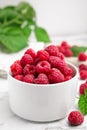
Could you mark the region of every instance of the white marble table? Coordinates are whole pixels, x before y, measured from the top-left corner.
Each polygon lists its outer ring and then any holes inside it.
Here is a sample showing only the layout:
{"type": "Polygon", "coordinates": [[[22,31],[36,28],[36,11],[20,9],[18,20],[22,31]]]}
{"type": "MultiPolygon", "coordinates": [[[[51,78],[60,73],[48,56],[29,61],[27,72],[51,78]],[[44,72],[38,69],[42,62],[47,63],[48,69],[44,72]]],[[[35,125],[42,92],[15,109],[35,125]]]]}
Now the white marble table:
{"type": "MultiPolygon", "coordinates": [[[[85,116],[85,120],[83,124],[79,126],[75,127],[73,127],[69,126],[68,122],[67,121],[67,117],[61,120],[53,122],[45,123],[38,123],[29,121],[22,119],[14,114],[10,109],[9,104],[8,86],[8,80],[6,79],[1,79],[0,77],[0,130],[87,130],[87,116],[85,116]]],[[[19,56],[23,54],[23,51],[17,54],[14,54],[10,55],[0,54],[0,67],[7,70],[5,71],[8,71],[9,66],[16,58],[17,60],[19,56]]],[[[76,97],[75,105],[72,110],[74,110],[78,109],[77,104],[78,99],[76,97]]],[[[85,81],[80,81],[78,78],[78,86],[83,82],[85,81]]],[[[38,49],[41,48],[39,49],[43,48],[43,44],[40,45],[42,46],[37,46],[38,49]]]]}

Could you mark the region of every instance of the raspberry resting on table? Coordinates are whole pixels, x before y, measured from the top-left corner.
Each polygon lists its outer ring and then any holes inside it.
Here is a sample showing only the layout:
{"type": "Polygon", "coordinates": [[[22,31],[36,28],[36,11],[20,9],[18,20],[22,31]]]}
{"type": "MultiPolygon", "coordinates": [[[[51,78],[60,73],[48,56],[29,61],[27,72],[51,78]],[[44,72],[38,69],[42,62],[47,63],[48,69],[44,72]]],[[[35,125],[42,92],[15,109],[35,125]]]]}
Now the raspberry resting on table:
{"type": "Polygon", "coordinates": [[[83,80],[87,79],[87,70],[80,70],[80,78],[83,80]]]}
{"type": "Polygon", "coordinates": [[[80,64],[79,67],[79,71],[83,70],[87,70],[87,65],[84,64],[80,64]]]}
{"type": "Polygon", "coordinates": [[[85,53],[84,52],[80,52],[78,56],[78,60],[81,61],[86,61],[87,59],[87,57],[85,53]]]}
{"type": "Polygon", "coordinates": [[[75,126],[82,124],[84,120],[84,117],[81,112],[77,111],[74,111],[70,112],[70,113],[68,117],[69,124],[75,126]]]}
{"type": "Polygon", "coordinates": [[[83,95],[85,94],[85,90],[87,89],[87,82],[86,82],[82,84],[81,84],[79,89],[79,93],[83,95]]]}

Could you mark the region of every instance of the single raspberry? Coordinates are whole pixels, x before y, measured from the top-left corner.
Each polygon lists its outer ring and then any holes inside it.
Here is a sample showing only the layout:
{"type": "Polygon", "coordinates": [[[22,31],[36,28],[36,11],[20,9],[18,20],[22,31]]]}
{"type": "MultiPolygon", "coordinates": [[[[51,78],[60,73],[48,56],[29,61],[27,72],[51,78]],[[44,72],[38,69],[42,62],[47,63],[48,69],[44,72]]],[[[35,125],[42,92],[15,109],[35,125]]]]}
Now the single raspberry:
{"type": "Polygon", "coordinates": [[[49,58],[49,53],[47,51],[43,50],[39,50],[37,53],[37,57],[42,61],[44,60],[48,60],[49,58]]]}
{"type": "Polygon", "coordinates": [[[82,124],[84,120],[84,116],[82,115],[83,114],[78,111],[74,111],[70,112],[70,113],[68,117],[68,120],[71,126],[72,125],[76,126],[82,124]]]}
{"type": "Polygon", "coordinates": [[[64,67],[66,68],[62,68],[62,66],[60,69],[62,73],[66,76],[71,76],[72,78],[72,69],[67,66],[64,67]]]}
{"type": "Polygon", "coordinates": [[[59,48],[59,52],[63,53],[65,55],[63,56],[69,57],[73,56],[73,53],[70,46],[69,46],[67,42],[63,42],[62,41],[61,46],[57,47],[59,48]]]}
{"type": "Polygon", "coordinates": [[[50,63],[52,67],[57,68],[58,66],[58,64],[61,64],[59,63],[64,61],[59,58],[60,57],[54,56],[50,56],[49,59],[49,63],[50,63]]]}
{"type": "Polygon", "coordinates": [[[69,42],[63,41],[61,42],[61,46],[62,46],[66,48],[70,48],[70,45],[67,43],[69,42]]]}
{"type": "Polygon", "coordinates": [[[32,55],[27,54],[23,54],[25,55],[21,58],[20,62],[23,67],[27,64],[34,64],[34,61],[32,57],[30,56],[32,55]]]}
{"type": "Polygon", "coordinates": [[[34,80],[35,78],[33,74],[28,74],[24,76],[23,81],[29,83],[34,83],[34,80]]]}
{"type": "Polygon", "coordinates": [[[34,75],[36,71],[35,68],[35,66],[33,65],[26,64],[24,68],[23,69],[23,73],[24,75],[29,74],[33,74],[34,75]]]}
{"type": "Polygon", "coordinates": [[[64,60],[64,56],[63,53],[59,52],[57,55],[57,57],[58,57],[62,60],[64,60]]]}
{"type": "Polygon", "coordinates": [[[52,67],[57,68],[66,76],[68,75],[68,76],[72,75],[72,69],[68,67],[69,66],[65,63],[66,62],[62,60],[58,57],[54,56],[50,56],[49,59],[49,61],[52,67]]]}
{"type": "Polygon", "coordinates": [[[64,75],[60,72],[61,71],[55,68],[52,68],[50,71],[49,75],[48,76],[50,83],[57,83],[62,82],[66,79],[64,79],[64,75]]]}
{"type": "Polygon", "coordinates": [[[36,52],[32,49],[30,48],[26,50],[25,53],[26,54],[27,54],[31,55],[34,60],[36,57],[36,52]]]}
{"type": "Polygon", "coordinates": [[[23,75],[18,75],[14,76],[14,78],[18,80],[23,81],[23,75]]]}
{"type": "Polygon", "coordinates": [[[14,76],[22,74],[22,66],[21,65],[17,63],[13,63],[10,67],[12,75],[14,76]]]}
{"type": "Polygon", "coordinates": [[[58,52],[59,52],[58,47],[54,45],[51,45],[47,47],[46,46],[45,51],[46,51],[50,54],[48,55],[57,56],[58,52]]]}
{"type": "Polygon", "coordinates": [[[85,53],[84,52],[80,52],[78,56],[78,60],[81,61],[86,61],[87,59],[87,57],[85,53]]]}
{"type": "Polygon", "coordinates": [[[58,49],[59,47],[59,52],[63,53],[64,55],[66,50],[64,46],[59,46],[58,49]]]}
{"type": "Polygon", "coordinates": [[[85,93],[86,88],[87,90],[87,83],[82,83],[84,84],[81,84],[79,89],[79,93],[84,95],[85,93]]]}
{"type": "Polygon", "coordinates": [[[39,62],[36,66],[36,71],[39,73],[47,73],[45,74],[49,73],[49,72],[51,68],[51,67],[48,61],[43,61],[39,62]]]}
{"type": "Polygon", "coordinates": [[[80,73],[80,78],[83,80],[87,79],[87,70],[81,70],[80,73]]]}
{"type": "Polygon", "coordinates": [[[79,71],[83,70],[87,70],[87,65],[84,64],[80,64],[79,67],[79,71]]]}
{"type": "Polygon", "coordinates": [[[49,84],[49,81],[47,75],[43,73],[40,73],[36,79],[34,81],[35,84],[49,84]]]}
{"type": "Polygon", "coordinates": [[[68,57],[72,57],[73,55],[73,53],[71,49],[67,48],[66,50],[65,48],[64,56],[68,57]]]}

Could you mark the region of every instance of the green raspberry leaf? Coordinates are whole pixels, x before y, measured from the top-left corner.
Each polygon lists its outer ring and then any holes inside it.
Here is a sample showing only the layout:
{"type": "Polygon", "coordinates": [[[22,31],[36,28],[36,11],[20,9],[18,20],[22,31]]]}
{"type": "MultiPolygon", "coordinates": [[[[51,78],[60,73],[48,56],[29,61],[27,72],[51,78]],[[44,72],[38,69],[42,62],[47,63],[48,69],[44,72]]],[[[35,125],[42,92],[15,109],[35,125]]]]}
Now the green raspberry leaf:
{"type": "Polygon", "coordinates": [[[40,42],[42,41],[46,43],[49,43],[50,41],[49,35],[48,34],[45,29],[44,29],[41,27],[36,26],[34,31],[35,33],[35,34],[37,41],[41,41],[40,42]]]}
{"type": "Polygon", "coordinates": [[[85,95],[80,95],[79,101],[78,102],[78,106],[83,115],[87,115],[87,90],[85,90],[85,95]]]}
{"type": "Polygon", "coordinates": [[[73,53],[73,54],[76,58],[80,52],[85,52],[87,49],[87,47],[83,46],[72,46],[71,49],[73,53]]]}
{"type": "Polygon", "coordinates": [[[27,46],[28,38],[31,33],[31,31],[29,27],[27,26],[23,28],[15,27],[13,27],[9,26],[11,27],[6,27],[0,30],[0,49],[4,51],[4,52],[8,52],[12,53],[17,52],[21,50],[25,47],[27,46]]]}
{"type": "Polygon", "coordinates": [[[50,40],[50,39],[48,34],[46,30],[40,27],[36,26],[37,24],[36,12],[32,5],[28,3],[30,2],[21,2],[16,6],[7,6],[3,8],[0,8],[0,51],[6,52],[13,53],[17,52],[21,50],[28,45],[27,43],[31,33],[33,31],[35,34],[37,41],[41,41],[46,43],[51,41],[50,40]],[[32,27],[36,29],[34,31],[32,28],[32,27]]]}
{"type": "Polygon", "coordinates": [[[16,10],[24,19],[28,20],[32,20],[36,17],[36,13],[34,9],[29,3],[25,2],[22,2],[18,4],[15,9],[16,9],[16,10]]]}

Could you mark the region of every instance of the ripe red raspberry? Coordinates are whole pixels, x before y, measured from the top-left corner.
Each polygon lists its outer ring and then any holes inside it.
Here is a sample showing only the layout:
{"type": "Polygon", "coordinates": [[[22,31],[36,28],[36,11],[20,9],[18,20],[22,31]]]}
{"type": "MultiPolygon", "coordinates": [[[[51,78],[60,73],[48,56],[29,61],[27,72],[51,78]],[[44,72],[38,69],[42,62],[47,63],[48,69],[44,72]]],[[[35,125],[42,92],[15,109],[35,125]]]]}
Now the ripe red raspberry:
{"type": "Polygon", "coordinates": [[[68,43],[64,41],[64,42],[61,43],[61,46],[59,46],[59,51],[65,55],[63,56],[69,57],[73,56],[73,53],[71,49],[69,48],[71,48],[69,44],[68,46],[68,43]]]}
{"type": "Polygon", "coordinates": [[[46,51],[50,54],[48,55],[57,56],[58,52],[59,52],[58,47],[54,45],[51,45],[47,47],[46,46],[45,51],[46,51]]]}
{"type": "Polygon", "coordinates": [[[61,67],[61,72],[66,76],[71,76],[72,78],[72,69],[66,66],[63,70],[61,67]]]}
{"type": "Polygon", "coordinates": [[[57,55],[57,57],[58,57],[62,60],[64,60],[64,56],[63,53],[59,52],[57,55]]]}
{"type": "Polygon", "coordinates": [[[70,80],[72,78],[71,74],[70,76],[66,76],[65,79],[65,81],[70,80]]]}
{"type": "Polygon", "coordinates": [[[72,75],[72,69],[68,67],[68,65],[64,62],[66,61],[64,61],[59,58],[55,56],[50,56],[49,59],[49,61],[52,67],[58,68],[65,76],[69,76],[72,75]]]}
{"type": "Polygon", "coordinates": [[[17,63],[13,63],[10,67],[12,75],[13,76],[19,75],[22,74],[22,66],[21,65],[17,63]]]}
{"type": "Polygon", "coordinates": [[[23,69],[23,73],[24,75],[29,74],[33,74],[34,75],[36,71],[35,68],[35,66],[33,65],[26,64],[24,68],[23,69]]]}
{"type": "Polygon", "coordinates": [[[87,79],[87,70],[81,70],[80,73],[80,78],[83,80],[87,79]]]}
{"type": "Polygon", "coordinates": [[[49,81],[47,75],[43,73],[40,73],[36,79],[35,79],[34,83],[37,84],[49,84],[49,81]]]}
{"type": "Polygon", "coordinates": [[[47,51],[43,50],[39,50],[37,53],[37,57],[42,61],[44,60],[48,60],[49,58],[49,53],[47,51]]]}
{"type": "Polygon", "coordinates": [[[34,64],[34,61],[32,57],[30,56],[32,55],[27,54],[23,54],[25,55],[21,58],[20,62],[23,67],[27,64],[34,64]]]}
{"type": "Polygon", "coordinates": [[[87,82],[82,84],[81,84],[79,89],[79,93],[84,95],[85,93],[86,88],[87,90],[87,82]]]}
{"type": "Polygon", "coordinates": [[[24,76],[23,81],[29,83],[34,83],[34,80],[35,78],[33,74],[28,74],[24,76]]]}
{"type": "Polygon", "coordinates": [[[23,81],[23,75],[18,75],[14,76],[14,78],[18,80],[23,81]]]}
{"type": "Polygon", "coordinates": [[[27,54],[31,55],[34,60],[36,57],[36,52],[32,49],[30,48],[26,50],[25,54],[27,54]]]}
{"type": "Polygon", "coordinates": [[[49,63],[50,63],[52,67],[57,68],[58,66],[58,64],[61,64],[59,63],[64,61],[59,58],[60,57],[54,56],[50,56],[49,59],[49,63]]]}
{"type": "Polygon", "coordinates": [[[51,68],[51,67],[48,61],[43,61],[39,62],[36,66],[36,71],[39,73],[45,73],[45,74],[49,73],[49,72],[51,68]]]}
{"type": "Polygon", "coordinates": [[[79,67],[79,71],[83,70],[87,70],[87,65],[84,64],[80,64],[79,67]]]}
{"type": "Polygon", "coordinates": [[[59,46],[58,49],[59,47],[59,52],[63,53],[64,54],[65,54],[65,50],[66,51],[64,46],[59,46]]]}
{"type": "Polygon", "coordinates": [[[68,119],[69,123],[72,125],[76,126],[82,124],[84,120],[84,116],[78,111],[73,111],[69,114],[68,119]]]}
{"type": "Polygon", "coordinates": [[[72,57],[73,55],[73,53],[71,49],[67,48],[66,50],[65,48],[64,56],[68,57],[72,57]]]}
{"type": "Polygon", "coordinates": [[[64,79],[64,75],[60,72],[61,71],[55,68],[52,68],[50,71],[49,75],[48,76],[50,83],[57,83],[62,82],[66,79],[64,79]]]}
{"type": "Polygon", "coordinates": [[[69,42],[63,41],[61,42],[61,46],[62,46],[66,48],[70,48],[70,45],[67,43],[69,42]]]}
{"type": "Polygon", "coordinates": [[[84,52],[80,52],[82,53],[79,53],[78,58],[79,61],[86,61],[87,59],[87,57],[85,53],[84,52]]]}

